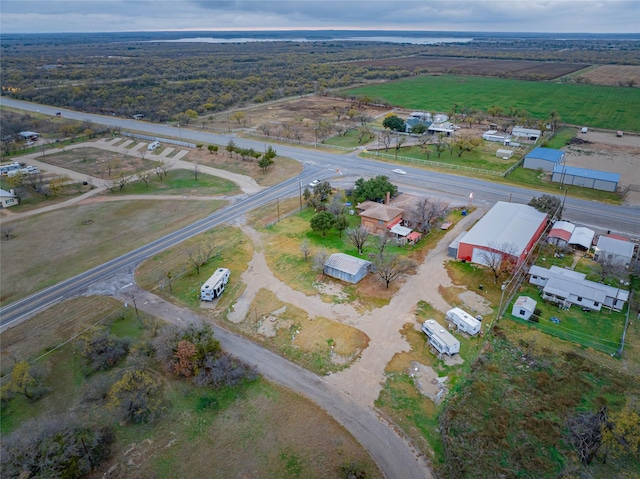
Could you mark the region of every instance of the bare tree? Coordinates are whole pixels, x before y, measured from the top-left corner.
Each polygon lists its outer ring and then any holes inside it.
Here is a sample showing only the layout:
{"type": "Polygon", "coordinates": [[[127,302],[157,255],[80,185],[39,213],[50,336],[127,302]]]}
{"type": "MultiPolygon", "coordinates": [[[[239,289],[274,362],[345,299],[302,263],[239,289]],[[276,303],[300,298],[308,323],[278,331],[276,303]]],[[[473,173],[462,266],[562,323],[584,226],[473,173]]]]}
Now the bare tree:
{"type": "Polygon", "coordinates": [[[424,233],[430,233],[434,221],[446,214],[449,205],[435,198],[421,197],[414,205],[411,210],[409,216],[410,221],[415,225],[415,227],[424,233]]]}
{"type": "Polygon", "coordinates": [[[143,181],[147,187],[149,186],[150,174],[148,171],[143,171],[145,172],[142,172],[138,175],[139,179],[143,181]]]}
{"type": "Polygon", "coordinates": [[[385,249],[392,237],[386,227],[383,233],[377,235],[375,243],[374,242],[374,247],[379,255],[382,255],[384,253],[385,249]]]}
{"type": "Polygon", "coordinates": [[[193,168],[193,173],[195,181],[198,181],[198,177],[200,173],[200,168],[198,164],[195,164],[193,168]]]}
{"type": "Polygon", "coordinates": [[[603,253],[601,252],[596,260],[600,267],[601,282],[604,282],[605,279],[609,277],[614,277],[619,278],[623,276],[626,272],[626,268],[624,262],[614,255],[603,253]]]}
{"type": "Polygon", "coordinates": [[[343,202],[343,197],[339,194],[335,194],[332,198],[330,203],[327,209],[334,217],[337,217],[344,214],[346,208],[343,202]]]}
{"type": "Polygon", "coordinates": [[[329,253],[325,248],[321,248],[314,256],[313,265],[313,269],[324,272],[324,265],[329,257],[329,253]]]}
{"type": "Polygon", "coordinates": [[[589,464],[599,449],[602,442],[602,427],[607,421],[606,407],[603,407],[598,413],[586,412],[580,413],[570,418],[567,422],[569,441],[577,451],[581,461],[585,465],[589,464]]]}
{"type": "Polygon", "coordinates": [[[372,257],[372,262],[375,267],[375,272],[385,284],[386,288],[388,288],[391,282],[406,274],[413,272],[417,268],[414,262],[406,258],[404,258],[396,254],[389,254],[381,253],[372,257]]]}
{"type": "Polygon", "coordinates": [[[197,276],[200,272],[200,267],[204,266],[213,255],[215,248],[214,242],[203,245],[202,243],[188,253],[188,260],[191,265],[195,268],[197,276]]]}
{"type": "Polygon", "coordinates": [[[301,244],[300,246],[300,250],[303,255],[305,261],[307,261],[309,256],[312,252],[308,239],[305,238],[301,244]]]}
{"type": "Polygon", "coordinates": [[[362,254],[362,251],[369,237],[370,233],[368,229],[361,225],[355,228],[350,228],[346,230],[347,240],[357,248],[359,254],[362,254]]]}
{"type": "Polygon", "coordinates": [[[108,175],[110,176],[112,175],[112,171],[118,168],[121,163],[121,159],[119,158],[115,158],[108,161],[105,166],[106,166],[106,170],[108,175]]]}
{"type": "Polygon", "coordinates": [[[117,181],[117,184],[119,188],[119,191],[122,191],[125,187],[126,185],[129,181],[129,177],[126,176],[125,173],[121,173],[117,181]]]}
{"type": "Polygon", "coordinates": [[[481,249],[478,254],[478,259],[480,263],[488,267],[491,271],[494,277],[494,284],[497,284],[498,279],[502,274],[512,272],[517,260],[514,258],[517,253],[517,248],[513,243],[507,242],[501,243],[491,242],[487,245],[489,249],[481,249]]]}
{"type": "Polygon", "coordinates": [[[384,131],[380,133],[379,134],[379,138],[385,148],[385,151],[388,152],[390,145],[391,147],[392,136],[391,132],[387,130],[384,131]]]}
{"type": "Polygon", "coordinates": [[[157,167],[154,171],[155,173],[159,178],[161,180],[166,177],[168,173],[169,167],[166,163],[163,163],[157,167]]]}

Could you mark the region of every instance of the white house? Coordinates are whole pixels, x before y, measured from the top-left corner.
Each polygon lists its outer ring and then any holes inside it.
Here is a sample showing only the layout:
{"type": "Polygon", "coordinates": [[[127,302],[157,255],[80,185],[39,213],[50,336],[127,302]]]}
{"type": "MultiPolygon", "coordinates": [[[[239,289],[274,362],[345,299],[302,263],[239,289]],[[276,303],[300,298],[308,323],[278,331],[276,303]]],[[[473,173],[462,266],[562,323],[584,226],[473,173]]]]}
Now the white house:
{"type": "Polygon", "coordinates": [[[629,298],[629,291],[595,282],[586,280],[586,274],[554,266],[549,269],[534,265],[529,270],[529,282],[542,288],[542,298],[557,303],[567,308],[573,305],[594,310],[600,311],[603,306],[620,312],[629,298]]]}
{"type": "Polygon", "coordinates": [[[460,342],[440,324],[433,319],[429,319],[422,324],[422,331],[429,337],[429,343],[441,354],[447,354],[450,356],[460,352],[460,342]]]}
{"type": "Polygon", "coordinates": [[[601,234],[595,247],[594,246],[595,252],[594,259],[597,261],[610,261],[617,264],[623,265],[628,268],[634,253],[634,244],[629,241],[611,236],[601,234]]]}
{"type": "Polygon", "coordinates": [[[6,191],[0,188],[0,204],[2,208],[5,208],[19,204],[18,198],[14,193],[13,189],[6,191]]]}
{"type": "Polygon", "coordinates": [[[519,126],[514,126],[511,133],[515,137],[520,138],[524,138],[529,140],[536,141],[540,138],[542,134],[541,130],[537,129],[524,128],[519,126]]]}
{"type": "Polygon", "coordinates": [[[515,302],[512,309],[512,315],[523,319],[528,320],[534,314],[537,302],[531,298],[526,296],[519,296],[515,302]]]}

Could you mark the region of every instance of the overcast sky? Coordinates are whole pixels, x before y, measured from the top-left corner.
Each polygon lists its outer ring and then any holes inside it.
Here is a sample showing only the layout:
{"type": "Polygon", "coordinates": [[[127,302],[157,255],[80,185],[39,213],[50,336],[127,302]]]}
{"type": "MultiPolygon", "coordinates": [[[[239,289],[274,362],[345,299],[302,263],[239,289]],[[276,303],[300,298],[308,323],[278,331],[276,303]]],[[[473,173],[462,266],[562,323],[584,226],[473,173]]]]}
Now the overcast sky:
{"type": "Polygon", "coordinates": [[[640,33],[640,0],[370,0],[366,1],[352,0],[241,0],[235,1],[193,0],[0,0],[0,32],[5,33],[153,31],[164,30],[249,30],[272,29],[364,29],[514,32],[640,33]]]}

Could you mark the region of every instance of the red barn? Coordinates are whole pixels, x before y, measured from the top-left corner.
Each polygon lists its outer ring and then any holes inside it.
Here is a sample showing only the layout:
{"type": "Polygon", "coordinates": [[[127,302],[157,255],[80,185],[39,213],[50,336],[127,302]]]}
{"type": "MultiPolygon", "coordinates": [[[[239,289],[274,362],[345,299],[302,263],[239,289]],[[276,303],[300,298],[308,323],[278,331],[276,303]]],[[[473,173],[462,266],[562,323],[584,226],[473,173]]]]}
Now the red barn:
{"type": "Polygon", "coordinates": [[[547,223],[547,215],[528,205],[502,202],[498,202],[459,242],[456,258],[480,264],[487,264],[487,251],[504,256],[510,256],[516,264],[523,261],[543,232],[547,223]]]}

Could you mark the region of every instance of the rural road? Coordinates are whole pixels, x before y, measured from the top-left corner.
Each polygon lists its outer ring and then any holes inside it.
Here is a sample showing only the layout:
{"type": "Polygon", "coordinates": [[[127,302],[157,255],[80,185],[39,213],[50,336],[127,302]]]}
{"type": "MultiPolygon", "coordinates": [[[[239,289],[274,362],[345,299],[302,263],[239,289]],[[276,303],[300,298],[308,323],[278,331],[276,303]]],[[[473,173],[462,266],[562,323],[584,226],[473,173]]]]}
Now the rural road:
{"type": "MultiPolygon", "coordinates": [[[[428,464],[423,456],[393,430],[393,426],[387,423],[370,408],[363,407],[343,394],[339,393],[327,383],[326,379],[318,376],[264,348],[238,335],[212,324],[216,336],[224,350],[250,364],[254,365],[262,375],[309,398],[325,410],[348,430],[367,450],[387,479],[430,479],[434,477],[428,464]]],[[[127,288],[121,289],[119,299],[127,303],[134,293],[138,308],[168,322],[180,325],[203,322],[202,318],[185,309],[179,307],[133,284],[127,288]]]]}

